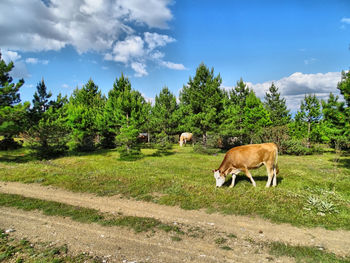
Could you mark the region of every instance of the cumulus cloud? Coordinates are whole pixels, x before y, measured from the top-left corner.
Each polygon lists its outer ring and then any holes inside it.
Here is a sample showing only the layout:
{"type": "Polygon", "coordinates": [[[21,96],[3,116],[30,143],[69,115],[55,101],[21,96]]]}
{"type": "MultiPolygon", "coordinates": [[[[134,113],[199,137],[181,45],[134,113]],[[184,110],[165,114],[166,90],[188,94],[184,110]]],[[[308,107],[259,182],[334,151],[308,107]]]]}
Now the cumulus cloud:
{"type": "Polygon", "coordinates": [[[162,35],[157,33],[144,32],[144,37],[145,41],[148,45],[149,50],[152,50],[158,47],[161,47],[167,45],[167,44],[175,41],[175,39],[166,35],[162,35]]]}
{"type": "MultiPolygon", "coordinates": [[[[261,83],[255,83],[247,82],[248,87],[252,88],[260,99],[264,98],[265,94],[271,86],[272,82],[278,87],[279,91],[284,98],[286,98],[286,102],[289,109],[296,112],[299,108],[301,100],[304,98],[305,94],[314,94],[320,99],[326,99],[331,91],[334,94],[339,94],[339,92],[336,87],[337,87],[337,83],[341,80],[341,72],[334,72],[311,74],[304,74],[300,72],[296,72],[296,73],[278,80],[274,80],[268,81],[261,83]]],[[[233,87],[224,87],[228,89],[233,87]]]]}
{"type": "Polygon", "coordinates": [[[127,37],[124,41],[120,41],[116,43],[113,49],[113,60],[119,62],[127,63],[130,59],[142,57],[144,54],[144,41],[138,36],[129,36],[131,37],[127,37]]]}
{"type": "Polygon", "coordinates": [[[138,62],[132,62],[131,65],[132,69],[136,72],[135,75],[136,77],[140,77],[148,75],[148,72],[146,70],[146,65],[142,63],[138,62]]]}
{"type": "MultiPolygon", "coordinates": [[[[143,60],[152,60],[151,51],[153,55],[159,54],[157,49],[175,41],[173,37],[152,32],[144,32],[151,29],[168,29],[168,23],[173,17],[169,8],[172,0],[73,0],[50,0],[46,1],[38,0],[1,0],[0,5],[0,48],[23,52],[30,51],[37,52],[51,50],[59,50],[69,45],[73,46],[79,53],[94,51],[101,53],[105,59],[123,63],[133,68],[139,63],[142,56],[147,56],[143,60]]],[[[34,59],[27,63],[35,63],[34,59]]]]}

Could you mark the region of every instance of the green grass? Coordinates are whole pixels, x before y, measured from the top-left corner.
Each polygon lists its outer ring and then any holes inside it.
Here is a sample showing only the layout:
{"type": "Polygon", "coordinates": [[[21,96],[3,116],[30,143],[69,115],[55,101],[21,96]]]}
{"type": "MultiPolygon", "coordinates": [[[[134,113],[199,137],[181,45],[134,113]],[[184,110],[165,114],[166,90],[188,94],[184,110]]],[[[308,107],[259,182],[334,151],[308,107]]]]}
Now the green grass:
{"type": "Polygon", "coordinates": [[[105,214],[102,214],[97,210],[79,207],[56,202],[24,197],[19,195],[0,193],[0,206],[12,207],[28,211],[38,210],[49,216],[57,216],[68,217],[75,221],[86,223],[97,223],[104,226],[117,226],[126,227],[132,229],[136,232],[141,232],[150,231],[158,229],[168,232],[172,231],[175,233],[181,233],[181,231],[178,227],[162,223],[162,222],[156,219],[144,217],[127,216],[119,215],[113,216],[105,214]]]}
{"type": "Polygon", "coordinates": [[[343,229],[350,230],[350,156],[339,156],[333,153],[309,156],[279,156],[279,167],[278,184],[276,188],[265,188],[267,178],[265,167],[251,172],[258,186],[255,189],[243,174],[237,176],[235,188],[229,188],[230,176],[222,188],[216,189],[212,169],[218,168],[225,154],[220,153],[215,156],[194,153],[192,147],[174,147],[171,153],[163,156],[157,156],[154,149],[143,149],[141,158],[131,161],[120,161],[118,152],[114,150],[105,150],[78,156],[69,156],[47,161],[40,161],[33,159],[25,148],[20,150],[4,152],[0,152],[0,181],[16,181],[28,183],[36,182],[46,185],[52,185],[72,191],[94,193],[100,195],[116,195],[173,206],[179,206],[185,209],[205,209],[209,212],[219,212],[227,214],[253,215],[269,219],[275,222],[286,222],[294,225],[313,227],[318,226],[330,229],[343,229]]]}
{"type": "Polygon", "coordinates": [[[350,263],[350,258],[342,258],[335,255],[336,254],[326,252],[316,247],[294,246],[288,245],[278,242],[273,242],[268,245],[271,254],[278,256],[286,256],[295,258],[296,262],[315,263],[320,263],[318,262],[327,263],[333,263],[337,262],[342,263],[350,263]]]}

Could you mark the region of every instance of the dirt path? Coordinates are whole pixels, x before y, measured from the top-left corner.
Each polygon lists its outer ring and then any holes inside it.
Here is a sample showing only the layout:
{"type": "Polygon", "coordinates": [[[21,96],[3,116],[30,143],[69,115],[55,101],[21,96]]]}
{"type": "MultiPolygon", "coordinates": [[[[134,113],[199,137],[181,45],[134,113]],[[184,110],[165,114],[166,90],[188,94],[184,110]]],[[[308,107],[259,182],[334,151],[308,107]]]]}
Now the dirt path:
{"type": "MultiPolygon", "coordinates": [[[[105,256],[110,254],[115,259],[127,258],[129,260],[156,262],[264,262],[272,259],[264,249],[247,241],[249,239],[256,241],[280,241],[294,245],[318,246],[341,256],[350,255],[350,231],[330,231],[319,228],[308,229],[295,227],[287,224],[274,224],[258,218],[252,218],[240,216],[226,216],[218,214],[208,214],[203,211],[188,211],[175,207],[163,206],[151,203],[128,200],[115,197],[99,197],[91,194],[73,193],[60,189],[33,184],[9,183],[0,182],[0,192],[9,193],[47,200],[55,201],[72,205],[96,209],[102,212],[113,213],[121,212],[125,215],[152,217],[167,223],[178,223],[201,228],[209,234],[204,238],[195,238],[185,237],[179,242],[172,241],[169,235],[164,233],[156,233],[150,237],[145,234],[135,234],[131,231],[119,228],[107,228],[96,225],[76,223],[64,218],[43,216],[41,213],[25,212],[13,209],[0,208],[0,225],[22,230],[14,233],[26,235],[33,238],[44,239],[48,241],[56,240],[65,241],[77,251],[92,251],[96,253],[101,253],[105,256]],[[229,241],[233,251],[226,251],[220,248],[214,243],[215,233],[234,233],[239,238],[229,241]],[[31,229],[37,229],[34,233],[31,229]]],[[[283,259],[284,263],[289,259],[283,259]]]]}

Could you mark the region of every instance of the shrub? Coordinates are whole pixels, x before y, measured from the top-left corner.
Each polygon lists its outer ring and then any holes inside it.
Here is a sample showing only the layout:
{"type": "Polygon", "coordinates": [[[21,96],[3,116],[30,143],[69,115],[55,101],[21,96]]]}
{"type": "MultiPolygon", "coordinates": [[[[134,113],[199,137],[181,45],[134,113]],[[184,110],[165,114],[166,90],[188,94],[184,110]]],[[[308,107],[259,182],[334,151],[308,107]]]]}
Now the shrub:
{"type": "Polygon", "coordinates": [[[18,141],[16,141],[12,138],[5,138],[1,140],[0,141],[0,150],[12,150],[17,149],[22,147],[23,143],[23,141],[22,140],[18,141]]]}
{"type": "Polygon", "coordinates": [[[311,148],[307,148],[304,143],[300,140],[296,139],[285,140],[281,145],[281,149],[282,148],[284,153],[294,155],[308,155],[312,154],[312,150],[311,148]]]}

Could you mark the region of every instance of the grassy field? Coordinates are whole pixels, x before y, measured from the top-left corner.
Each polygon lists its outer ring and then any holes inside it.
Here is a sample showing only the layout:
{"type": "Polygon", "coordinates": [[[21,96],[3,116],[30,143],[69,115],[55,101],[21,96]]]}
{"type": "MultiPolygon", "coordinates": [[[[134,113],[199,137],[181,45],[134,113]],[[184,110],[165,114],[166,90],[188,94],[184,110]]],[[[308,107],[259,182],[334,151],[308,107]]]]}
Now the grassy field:
{"type": "Polygon", "coordinates": [[[101,151],[79,156],[69,156],[47,161],[40,161],[33,159],[25,148],[16,151],[0,152],[0,181],[17,181],[29,183],[33,182],[60,187],[71,191],[95,193],[99,195],[113,195],[118,194],[124,197],[154,202],[167,205],[177,205],[185,209],[205,209],[209,212],[258,216],[270,219],[275,222],[287,222],[294,225],[311,227],[320,226],[329,229],[345,229],[350,230],[350,156],[340,156],[333,153],[326,153],[322,155],[304,156],[279,156],[279,163],[280,171],[277,188],[265,189],[266,171],[264,167],[251,172],[257,184],[255,189],[243,174],[238,176],[236,180],[236,185],[233,189],[229,188],[230,177],[222,188],[216,189],[215,182],[211,170],[219,167],[224,155],[223,153],[215,156],[193,153],[192,147],[186,147],[180,148],[176,146],[168,155],[158,156],[153,149],[143,149],[141,158],[133,161],[120,161],[118,152],[111,150],[101,151]]]}

